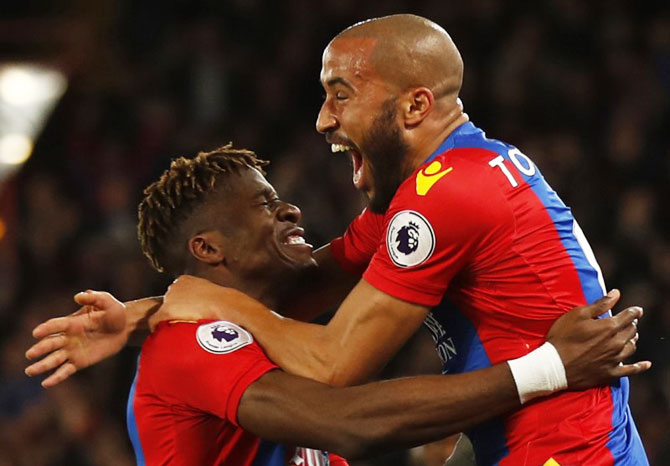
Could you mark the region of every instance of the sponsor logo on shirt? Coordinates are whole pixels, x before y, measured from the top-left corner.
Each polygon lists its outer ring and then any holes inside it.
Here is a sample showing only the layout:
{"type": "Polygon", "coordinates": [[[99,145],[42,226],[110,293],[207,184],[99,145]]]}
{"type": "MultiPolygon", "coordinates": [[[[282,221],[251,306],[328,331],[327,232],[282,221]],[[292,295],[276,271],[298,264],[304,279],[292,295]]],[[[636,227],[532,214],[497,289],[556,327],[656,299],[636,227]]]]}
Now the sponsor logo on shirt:
{"type": "Polygon", "coordinates": [[[448,373],[447,363],[454,358],[458,356],[458,351],[455,343],[452,337],[447,334],[444,328],[431,311],[424,321],[424,325],[429,331],[436,345],[436,349],[439,357],[443,364],[443,369],[444,373],[448,373]]]}
{"type": "Polygon", "coordinates": [[[232,352],[253,342],[253,338],[250,333],[238,326],[230,322],[224,321],[218,321],[200,325],[196,332],[196,338],[200,346],[205,350],[211,353],[218,354],[224,354],[232,352]]]}
{"type": "Polygon", "coordinates": [[[436,182],[453,170],[453,167],[449,167],[443,170],[442,165],[439,161],[434,161],[419,172],[416,177],[416,191],[418,195],[423,196],[427,195],[427,194],[436,182]]]}
{"type": "Polygon", "coordinates": [[[421,264],[431,256],[434,250],[435,244],[435,236],[431,225],[422,215],[414,211],[407,210],[397,213],[392,219],[387,230],[386,242],[389,255],[392,260],[397,266],[405,268],[415,266],[421,264]]]}

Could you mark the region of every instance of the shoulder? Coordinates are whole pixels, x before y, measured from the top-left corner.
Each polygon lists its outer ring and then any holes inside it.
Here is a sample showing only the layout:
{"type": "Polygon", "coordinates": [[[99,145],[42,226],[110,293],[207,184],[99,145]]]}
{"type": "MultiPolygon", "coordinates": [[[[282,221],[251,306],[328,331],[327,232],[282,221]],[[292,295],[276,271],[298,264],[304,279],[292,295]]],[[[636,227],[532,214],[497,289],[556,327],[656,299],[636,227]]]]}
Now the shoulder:
{"type": "Polygon", "coordinates": [[[499,212],[497,202],[503,199],[501,187],[489,162],[499,156],[496,152],[481,148],[461,148],[449,150],[423,165],[416,171],[401,185],[388,210],[385,219],[387,223],[400,212],[408,210],[414,211],[425,217],[431,222],[448,222],[453,227],[453,221],[465,222],[471,217],[479,224],[487,220],[481,215],[485,213],[496,216],[499,212]]]}
{"type": "Polygon", "coordinates": [[[206,363],[216,359],[222,363],[243,357],[248,356],[249,352],[265,355],[255,342],[251,333],[235,323],[224,321],[201,321],[195,322],[168,321],[161,322],[142,347],[142,358],[158,366],[168,365],[174,369],[184,369],[206,363]]]}

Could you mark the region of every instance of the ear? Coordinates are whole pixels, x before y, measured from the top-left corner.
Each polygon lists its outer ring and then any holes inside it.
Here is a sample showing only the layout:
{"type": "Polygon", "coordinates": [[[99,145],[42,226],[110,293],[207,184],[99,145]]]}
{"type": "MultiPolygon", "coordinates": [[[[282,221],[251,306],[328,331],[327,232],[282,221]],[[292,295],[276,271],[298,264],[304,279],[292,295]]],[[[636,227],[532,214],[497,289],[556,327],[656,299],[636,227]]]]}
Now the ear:
{"type": "Polygon", "coordinates": [[[435,100],[434,96],[431,90],[426,87],[420,87],[409,90],[401,102],[401,110],[405,126],[409,127],[413,127],[421,123],[429,114],[433,108],[435,100]]]}
{"type": "Polygon", "coordinates": [[[188,248],[191,255],[193,257],[198,261],[214,266],[223,263],[225,259],[223,244],[223,238],[220,232],[216,231],[208,231],[206,232],[200,233],[190,238],[188,242],[188,248]]]}

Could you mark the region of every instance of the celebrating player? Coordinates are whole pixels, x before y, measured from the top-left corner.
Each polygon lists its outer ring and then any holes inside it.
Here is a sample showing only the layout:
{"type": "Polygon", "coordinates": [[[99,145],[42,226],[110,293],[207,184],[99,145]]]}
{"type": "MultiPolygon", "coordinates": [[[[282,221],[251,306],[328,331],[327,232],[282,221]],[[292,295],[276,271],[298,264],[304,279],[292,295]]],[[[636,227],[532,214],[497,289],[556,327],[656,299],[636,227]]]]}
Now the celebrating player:
{"type": "MultiPolygon", "coordinates": [[[[529,157],[513,146],[486,138],[483,131],[468,121],[459,98],[463,71],[461,56],[447,33],[433,22],[411,15],[397,15],[358,23],[339,34],[325,49],[320,79],[327,94],[317,120],[317,129],[324,133],[334,152],[348,152],[353,162],[353,183],[368,195],[371,204],[350,226],[345,234],[315,255],[325,278],[311,291],[325,297],[324,289],[342,289],[341,269],[361,278],[327,325],[312,325],[285,319],[260,308],[242,312],[221,302],[221,290],[203,280],[185,279],[175,285],[162,311],[173,317],[220,316],[236,322],[251,332],[274,362],[289,372],[336,385],[358,384],[375,374],[424,321],[432,333],[446,373],[458,373],[489,367],[511,358],[520,357],[541,346],[551,325],[570,308],[595,301],[605,293],[599,267],[580,227],[529,157]]],[[[520,465],[555,464],[624,465],[648,464],[628,406],[628,379],[622,378],[608,386],[564,393],[529,405],[506,418],[485,423],[470,432],[479,464],[520,465]]],[[[53,380],[59,380],[76,369],[77,365],[63,366],[53,380]]]]}
{"type": "MultiPolygon", "coordinates": [[[[353,457],[386,447],[424,443],[468,427],[519,406],[517,387],[530,397],[560,390],[567,383],[576,390],[624,373],[641,371],[648,365],[618,366],[618,362],[635,350],[629,342],[636,332],[632,322],[642,310],[633,308],[612,319],[615,329],[594,318],[616,301],[608,298],[596,305],[570,313],[553,327],[549,338],[553,343],[513,362],[499,365],[467,374],[406,379],[346,388],[335,388],[279,371],[254,341],[252,334],[231,321],[161,321],[143,346],[128,404],[128,427],[139,464],[156,464],[301,465],[347,464],[340,458],[307,448],[289,448],[283,445],[301,445],[325,448],[353,457]],[[558,376],[556,380],[525,379],[540,357],[558,376]],[[556,350],[564,357],[565,370],[556,350]]],[[[156,269],[176,275],[186,272],[217,285],[227,305],[244,312],[275,306],[287,283],[316,264],[299,228],[300,210],[282,201],[261,174],[263,163],[250,152],[228,147],[190,159],[177,159],[160,179],[148,188],[139,209],[139,234],[143,250],[156,269]]],[[[110,327],[124,328],[125,309],[107,293],[88,292],[78,295],[79,302],[108,309],[103,318],[110,327]]],[[[89,309],[89,314],[79,316],[83,322],[101,312],[89,309]]],[[[160,320],[161,310],[153,318],[160,320]]]]}

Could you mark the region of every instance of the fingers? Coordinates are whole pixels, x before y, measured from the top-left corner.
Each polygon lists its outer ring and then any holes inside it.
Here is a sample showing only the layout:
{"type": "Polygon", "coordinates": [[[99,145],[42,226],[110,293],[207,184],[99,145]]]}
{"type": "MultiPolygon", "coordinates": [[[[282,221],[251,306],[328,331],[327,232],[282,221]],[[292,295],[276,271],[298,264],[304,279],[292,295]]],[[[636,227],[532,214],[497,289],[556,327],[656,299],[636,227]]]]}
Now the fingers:
{"type": "Polygon", "coordinates": [[[613,377],[625,377],[634,375],[642,373],[650,369],[653,364],[649,361],[641,361],[636,363],[627,365],[621,365],[615,368],[613,372],[613,377]]]}
{"type": "Polygon", "coordinates": [[[635,339],[634,343],[636,342],[638,337],[639,337],[636,325],[632,323],[626,327],[618,331],[616,335],[616,341],[618,341],[620,345],[624,345],[628,341],[635,339]]]}
{"type": "Polygon", "coordinates": [[[66,351],[62,349],[60,349],[51,353],[41,360],[31,365],[25,369],[26,375],[31,376],[38,375],[53,369],[63,364],[68,359],[66,351]]]}
{"type": "Polygon", "coordinates": [[[626,309],[620,312],[615,316],[611,318],[615,324],[615,330],[618,331],[625,328],[627,326],[633,324],[634,321],[637,326],[637,320],[643,316],[643,309],[637,306],[633,306],[626,309]]]}
{"type": "Polygon", "coordinates": [[[30,348],[25,354],[26,358],[30,360],[34,360],[46,354],[62,348],[67,344],[67,338],[62,334],[56,334],[44,338],[30,348]]]}
{"type": "Polygon", "coordinates": [[[633,339],[629,339],[624,343],[622,348],[617,357],[617,360],[622,361],[630,357],[635,353],[637,349],[636,345],[638,338],[637,334],[633,339]]]}
{"type": "Polygon", "coordinates": [[[66,332],[69,328],[70,320],[66,317],[59,317],[50,319],[40,324],[33,330],[32,334],[34,338],[43,338],[49,335],[66,332]]]}
{"type": "Polygon", "coordinates": [[[83,306],[92,306],[99,309],[106,309],[119,301],[107,292],[88,290],[84,292],[77,293],[74,297],[75,302],[83,306]]]}
{"type": "Polygon", "coordinates": [[[611,309],[618,301],[621,296],[619,290],[613,289],[607,293],[607,295],[603,297],[591,304],[585,307],[586,311],[591,318],[596,318],[611,309]]]}
{"type": "Polygon", "coordinates": [[[56,371],[44,380],[42,381],[41,385],[45,388],[50,388],[62,382],[68,378],[72,375],[77,372],[77,368],[73,363],[67,362],[59,367],[56,371]]]}

